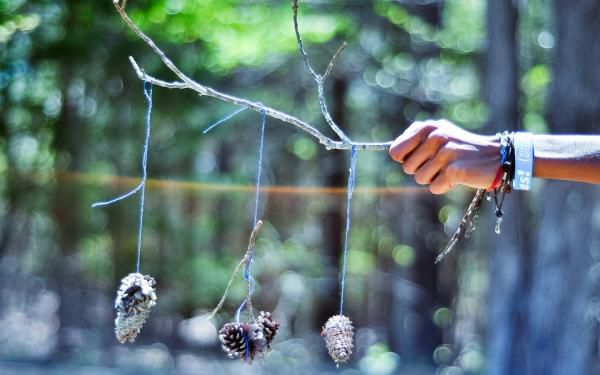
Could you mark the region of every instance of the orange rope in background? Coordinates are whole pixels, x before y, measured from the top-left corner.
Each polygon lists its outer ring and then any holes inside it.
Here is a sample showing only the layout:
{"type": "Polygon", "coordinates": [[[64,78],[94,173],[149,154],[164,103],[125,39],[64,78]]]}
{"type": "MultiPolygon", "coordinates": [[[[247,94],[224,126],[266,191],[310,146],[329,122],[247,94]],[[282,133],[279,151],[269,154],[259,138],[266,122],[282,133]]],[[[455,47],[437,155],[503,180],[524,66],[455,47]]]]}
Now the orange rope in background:
{"type": "MultiPolygon", "coordinates": [[[[252,184],[238,184],[208,183],[191,181],[171,180],[147,179],[147,187],[151,189],[168,190],[200,191],[207,192],[230,192],[251,193],[255,192],[256,186],[252,184]]],[[[93,185],[132,187],[138,185],[140,181],[139,178],[111,175],[101,175],[77,172],[58,172],[55,175],[57,182],[74,182],[93,185]]],[[[260,191],[271,194],[304,195],[341,195],[346,194],[346,187],[302,186],[280,185],[261,186],[260,191]]],[[[402,187],[357,187],[354,191],[361,194],[384,195],[390,195],[424,193],[430,192],[426,187],[410,186],[404,186],[402,187]]]]}

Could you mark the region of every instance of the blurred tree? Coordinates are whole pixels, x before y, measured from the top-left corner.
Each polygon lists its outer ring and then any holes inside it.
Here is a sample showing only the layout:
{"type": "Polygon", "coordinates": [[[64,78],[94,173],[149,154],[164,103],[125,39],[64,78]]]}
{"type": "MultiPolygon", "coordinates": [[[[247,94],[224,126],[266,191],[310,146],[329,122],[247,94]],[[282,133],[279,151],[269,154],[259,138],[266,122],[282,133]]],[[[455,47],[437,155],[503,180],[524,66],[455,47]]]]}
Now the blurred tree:
{"type": "MultiPolygon", "coordinates": [[[[493,250],[488,258],[490,273],[488,343],[487,371],[491,374],[573,374],[596,373],[598,368],[597,350],[598,330],[591,331],[589,317],[591,282],[590,270],[595,252],[592,246],[600,233],[598,225],[593,219],[593,208],[597,203],[594,187],[571,183],[538,181],[544,185],[539,188],[540,195],[536,199],[540,209],[538,221],[526,220],[534,214],[523,194],[512,194],[505,205],[509,220],[504,220],[502,238],[491,238],[493,250]],[[526,238],[524,229],[529,226],[535,234],[526,238]]],[[[597,132],[600,121],[600,75],[595,67],[600,61],[600,45],[595,37],[600,30],[596,20],[600,13],[600,4],[594,1],[581,1],[573,2],[553,1],[556,42],[552,67],[554,77],[548,105],[548,123],[552,133],[572,133],[583,134],[597,132]]],[[[488,33],[489,39],[487,85],[491,124],[496,131],[506,129],[508,124],[519,124],[517,76],[517,47],[515,40],[518,11],[514,0],[488,1],[488,33]]]]}
{"type": "MultiPolygon", "coordinates": [[[[588,310],[592,281],[590,275],[591,267],[598,258],[593,245],[600,234],[600,228],[594,214],[598,199],[597,189],[590,185],[558,182],[546,182],[540,192],[539,200],[540,210],[539,226],[534,237],[536,245],[531,247],[530,280],[530,294],[528,300],[525,340],[528,344],[526,362],[517,364],[513,370],[534,374],[571,374],[598,373],[597,333],[590,330],[591,321],[588,310]]],[[[553,78],[548,105],[548,123],[552,133],[573,133],[582,134],[597,133],[600,125],[600,72],[597,68],[600,63],[600,40],[596,37],[600,32],[600,3],[592,0],[565,1],[555,0],[553,4],[556,39],[556,46],[552,64],[553,78]]],[[[597,315],[593,324],[598,325],[597,315]]]]}
{"type": "MultiPolygon", "coordinates": [[[[523,305],[526,295],[524,284],[528,260],[525,234],[522,229],[522,225],[527,222],[524,218],[528,215],[527,210],[523,209],[525,202],[523,194],[516,193],[507,198],[504,208],[508,219],[503,221],[501,237],[490,233],[487,239],[489,245],[488,266],[491,287],[488,291],[488,318],[491,323],[487,327],[487,351],[486,372],[490,374],[509,374],[520,364],[524,362],[526,340],[522,337],[526,316],[523,305]]],[[[490,132],[514,131],[519,130],[520,117],[519,104],[519,75],[517,34],[519,17],[518,4],[512,0],[487,0],[487,37],[488,43],[486,55],[485,93],[488,104],[490,132]]]]}

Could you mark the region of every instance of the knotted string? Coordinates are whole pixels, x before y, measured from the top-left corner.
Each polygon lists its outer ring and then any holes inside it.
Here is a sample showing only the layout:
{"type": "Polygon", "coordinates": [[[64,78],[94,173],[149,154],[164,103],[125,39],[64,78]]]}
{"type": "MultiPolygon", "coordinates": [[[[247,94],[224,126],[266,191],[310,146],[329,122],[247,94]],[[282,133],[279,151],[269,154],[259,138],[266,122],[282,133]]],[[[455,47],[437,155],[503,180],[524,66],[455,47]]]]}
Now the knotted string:
{"type": "MultiPolygon", "coordinates": [[[[253,228],[255,227],[258,221],[258,216],[260,201],[260,188],[262,169],[262,163],[264,147],[264,138],[266,123],[266,113],[263,108],[261,111],[261,127],[259,139],[258,160],[257,170],[256,187],[254,214],[253,228]]],[[[236,322],[240,323],[240,316],[241,312],[246,305],[254,290],[255,285],[255,281],[251,275],[251,265],[255,251],[253,248],[245,265],[244,273],[244,277],[249,287],[248,292],[248,296],[241,304],[237,310],[236,315],[236,322]]]]}
{"type": "Polygon", "coordinates": [[[344,296],[346,277],[347,260],[348,246],[349,234],[351,223],[351,202],[355,183],[356,167],[356,149],[355,145],[352,145],[351,150],[351,157],[348,180],[347,183],[347,199],[346,222],[343,256],[343,260],[340,295],[340,315],[343,315],[344,296]]]}
{"type": "Polygon", "coordinates": [[[151,82],[143,81],[143,90],[145,98],[147,102],[147,108],[145,120],[145,139],[143,148],[142,163],[142,178],[140,184],[127,193],[110,200],[93,203],[92,208],[110,205],[125,199],[133,195],[141,190],[140,199],[139,221],[137,243],[136,274],[140,272],[141,249],[142,241],[143,220],[145,199],[145,189],[147,177],[147,163],[151,125],[152,99],[153,86],[151,82]]]}

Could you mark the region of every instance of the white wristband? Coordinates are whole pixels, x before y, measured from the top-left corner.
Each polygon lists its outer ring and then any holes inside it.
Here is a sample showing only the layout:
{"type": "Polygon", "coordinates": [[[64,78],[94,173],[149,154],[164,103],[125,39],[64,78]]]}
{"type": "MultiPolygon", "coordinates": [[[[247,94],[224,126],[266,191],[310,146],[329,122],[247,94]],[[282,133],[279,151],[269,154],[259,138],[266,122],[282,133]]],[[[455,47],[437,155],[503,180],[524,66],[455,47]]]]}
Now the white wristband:
{"type": "Polygon", "coordinates": [[[533,138],[532,133],[518,132],[514,134],[515,162],[515,171],[513,183],[513,188],[517,190],[530,190],[532,182],[533,174],[534,149],[533,146],[533,138]]]}

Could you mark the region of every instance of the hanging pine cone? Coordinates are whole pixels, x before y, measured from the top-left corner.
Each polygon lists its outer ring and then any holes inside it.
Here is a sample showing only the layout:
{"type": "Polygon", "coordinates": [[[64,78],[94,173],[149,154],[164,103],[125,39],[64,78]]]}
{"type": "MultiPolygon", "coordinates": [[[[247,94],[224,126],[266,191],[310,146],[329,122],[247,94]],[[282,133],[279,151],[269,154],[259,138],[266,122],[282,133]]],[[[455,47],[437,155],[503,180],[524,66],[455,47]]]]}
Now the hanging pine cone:
{"type": "Polygon", "coordinates": [[[156,283],[151,276],[138,273],[132,273],[122,279],[115,302],[115,307],[117,311],[117,317],[115,320],[115,333],[117,338],[121,343],[130,342],[134,342],[149,314],[151,307],[155,305],[157,299],[155,287],[156,283]]]}
{"type": "Polygon", "coordinates": [[[352,353],[353,345],[353,328],[351,320],[343,315],[336,315],[329,318],[322,330],[321,336],[324,337],[330,357],[338,364],[347,362],[352,353]]]}
{"type": "Polygon", "coordinates": [[[277,321],[273,320],[271,313],[267,312],[261,311],[256,321],[262,331],[267,343],[267,349],[269,350],[271,349],[270,345],[274,337],[277,333],[280,323],[277,321]]]}
{"type": "Polygon", "coordinates": [[[247,360],[251,363],[257,353],[265,351],[268,345],[261,328],[258,324],[250,323],[226,323],[219,332],[219,339],[222,345],[222,349],[227,353],[228,357],[233,359],[240,358],[247,360]]]}

